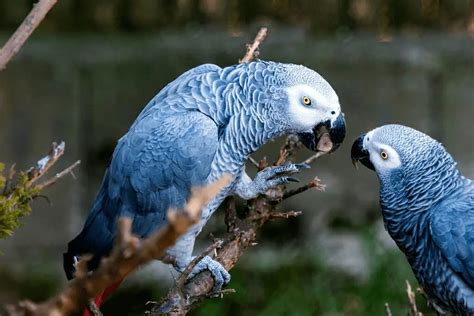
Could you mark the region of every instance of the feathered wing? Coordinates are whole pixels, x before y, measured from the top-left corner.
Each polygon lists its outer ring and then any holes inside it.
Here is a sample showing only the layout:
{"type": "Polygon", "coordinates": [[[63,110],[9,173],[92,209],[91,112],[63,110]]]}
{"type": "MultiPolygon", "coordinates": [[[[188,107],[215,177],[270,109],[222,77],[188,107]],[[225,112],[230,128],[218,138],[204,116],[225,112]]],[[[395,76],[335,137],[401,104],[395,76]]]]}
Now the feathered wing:
{"type": "Polygon", "coordinates": [[[93,269],[98,265],[100,258],[108,253],[112,247],[116,229],[116,223],[119,216],[127,216],[133,218],[133,232],[143,238],[166,223],[166,211],[171,207],[181,208],[189,196],[192,187],[204,185],[209,174],[218,143],[217,125],[211,119],[196,111],[163,115],[159,110],[140,116],[140,120],[119,142],[114,152],[111,164],[104,177],[103,182],[84,227],[80,234],[68,244],[68,252],[64,254],[64,268],[68,277],[72,279],[74,257],[88,253],[95,255],[88,266],[93,269]]]}
{"type": "Polygon", "coordinates": [[[465,282],[469,286],[474,290],[474,189],[472,188],[449,202],[444,202],[434,211],[430,221],[430,230],[432,239],[439,248],[442,254],[447,261],[451,269],[457,273],[465,282]]]}

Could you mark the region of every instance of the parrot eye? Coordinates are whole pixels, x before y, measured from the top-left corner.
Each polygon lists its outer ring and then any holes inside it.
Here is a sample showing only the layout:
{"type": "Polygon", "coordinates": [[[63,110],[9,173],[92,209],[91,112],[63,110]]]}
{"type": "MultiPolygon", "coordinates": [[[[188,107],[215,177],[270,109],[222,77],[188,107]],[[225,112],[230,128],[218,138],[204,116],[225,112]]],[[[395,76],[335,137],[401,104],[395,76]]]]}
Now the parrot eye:
{"type": "Polygon", "coordinates": [[[387,152],[382,150],[380,153],[380,155],[383,160],[387,160],[388,159],[388,155],[387,152]]]}
{"type": "Polygon", "coordinates": [[[308,106],[311,105],[311,99],[309,97],[305,96],[304,95],[303,100],[304,105],[308,106]]]}

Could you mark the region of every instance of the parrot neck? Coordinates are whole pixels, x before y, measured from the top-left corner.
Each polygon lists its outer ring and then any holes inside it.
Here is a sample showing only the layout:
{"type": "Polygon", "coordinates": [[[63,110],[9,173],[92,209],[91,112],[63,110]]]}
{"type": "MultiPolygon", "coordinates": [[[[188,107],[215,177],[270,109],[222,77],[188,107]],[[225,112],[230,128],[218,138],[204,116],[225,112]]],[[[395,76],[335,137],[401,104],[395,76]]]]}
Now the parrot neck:
{"type": "Polygon", "coordinates": [[[225,128],[221,132],[218,151],[216,155],[215,161],[218,173],[222,173],[229,172],[233,174],[243,168],[249,155],[257,150],[268,141],[283,134],[283,130],[268,127],[268,122],[261,120],[250,113],[250,111],[243,110],[231,118],[225,128]]]}
{"type": "Polygon", "coordinates": [[[456,168],[454,163],[425,166],[426,169],[435,170],[435,172],[423,173],[415,178],[412,173],[410,177],[401,176],[397,181],[381,179],[380,200],[384,221],[387,230],[403,252],[407,255],[408,259],[417,257],[422,249],[421,245],[425,242],[429,235],[429,218],[432,210],[447,197],[451,198],[461,190],[464,185],[464,179],[456,168]],[[410,180],[407,179],[416,179],[416,181],[410,180]]]}

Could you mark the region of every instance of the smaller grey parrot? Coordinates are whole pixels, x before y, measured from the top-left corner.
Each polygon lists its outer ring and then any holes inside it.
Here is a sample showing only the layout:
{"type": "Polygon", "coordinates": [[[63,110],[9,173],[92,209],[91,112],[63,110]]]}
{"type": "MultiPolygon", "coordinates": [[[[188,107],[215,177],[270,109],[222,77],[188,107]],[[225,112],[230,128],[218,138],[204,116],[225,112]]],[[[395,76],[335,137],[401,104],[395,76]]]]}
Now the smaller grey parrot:
{"type": "Polygon", "coordinates": [[[411,128],[399,125],[385,125],[360,136],[353,144],[351,154],[354,163],[359,161],[368,168],[376,171],[380,184],[380,201],[384,223],[387,230],[407,259],[417,279],[428,297],[430,302],[439,313],[450,312],[463,315],[474,315],[474,182],[463,176],[456,167],[456,162],[440,143],[427,135],[411,128]]]}

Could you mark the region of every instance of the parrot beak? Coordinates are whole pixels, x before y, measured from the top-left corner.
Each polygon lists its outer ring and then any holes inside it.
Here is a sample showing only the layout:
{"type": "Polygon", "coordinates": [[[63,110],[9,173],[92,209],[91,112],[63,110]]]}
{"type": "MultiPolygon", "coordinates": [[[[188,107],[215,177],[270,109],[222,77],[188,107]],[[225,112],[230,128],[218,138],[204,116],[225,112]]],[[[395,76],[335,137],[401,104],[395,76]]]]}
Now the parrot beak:
{"type": "Polygon", "coordinates": [[[344,114],[341,112],[337,118],[333,120],[328,120],[318,124],[312,130],[312,132],[308,132],[300,133],[298,135],[302,143],[309,149],[313,151],[328,153],[334,152],[341,144],[343,142],[346,132],[344,114]]]}
{"type": "Polygon", "coordinates": [[[351,157],[353,165],[357,168],[357,162],[361,162],[363,165],[372,170],[375,170],[374,166],[370,160],[370,156],[368,151],[364,148],[363,143],[364,137],[365,139],[365,134],[363,134],[357,138],[354,142],[351,149],[351,157]]]}

